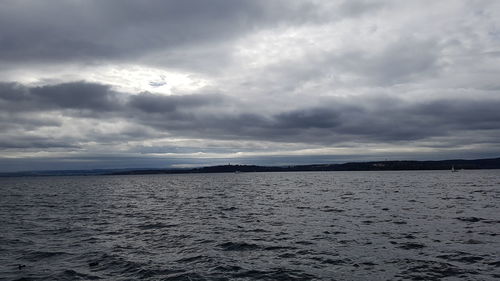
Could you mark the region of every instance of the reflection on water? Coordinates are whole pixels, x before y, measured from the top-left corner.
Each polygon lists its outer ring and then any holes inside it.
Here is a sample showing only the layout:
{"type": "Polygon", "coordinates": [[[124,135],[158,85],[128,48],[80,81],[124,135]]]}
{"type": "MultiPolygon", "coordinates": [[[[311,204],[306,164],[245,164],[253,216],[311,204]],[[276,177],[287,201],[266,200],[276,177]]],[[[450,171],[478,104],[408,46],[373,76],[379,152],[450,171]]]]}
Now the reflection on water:
{"type": "Polygon", "coordinates": [[[49,280],[137,279],[186,280],[437,280],[448,277],[452,280],[492,280],[500,278],[500,171],[463,171],[457,174],[446,171],[420,171],[416,172],[332,172],[119,176],[23,178],[0,178],[0,279],[49,280]]]}

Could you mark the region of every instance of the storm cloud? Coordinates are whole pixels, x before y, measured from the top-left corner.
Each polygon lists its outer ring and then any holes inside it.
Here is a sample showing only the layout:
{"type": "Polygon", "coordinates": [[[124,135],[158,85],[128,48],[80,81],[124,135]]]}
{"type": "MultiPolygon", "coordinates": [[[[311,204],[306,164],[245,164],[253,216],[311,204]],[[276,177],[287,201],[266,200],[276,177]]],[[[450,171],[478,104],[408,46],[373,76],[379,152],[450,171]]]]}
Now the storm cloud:
{"type": "Polygon", "coordinates": [[[44,159],[56,167],[57,159],[110,168],[123,159],[141,159],[141,166],[157,166],[164,159],[167,165],[189,165],[217,163],[220,159],[244,162],[286,164],[356,159],[395,158],[418,159],[486,156],[496,157],[500,152],[500,81],[500,48],[500,4],[490,1],[239,1],[220,0],[200,1],[61,1],[8,1],[1,3],[0,19],[0,167],[8,167],[7,163],[43,163],[44,159]]]}
{"type": "Polygon", "coordinates": [[[317,11],[312,3],[296,1],[242,1],[218,0],[200,1],[150,0],[142,3],[131,0],[97,1],[99,0],[81,1],[50,0],[45,2],[33,1],[5,1],[0,12],[0,31],[2,35],[0,43],[0,59],[4,61],[31,60],[40,61],[94,59],[114,59],[137,58],[154,51],[183,47],[191,48],[196,45],[217,44],[255,30],[274,26],[283,22],[299,22],[313,16],[317,11]]]}
{"type": "MultiPolygon", "coordinates": [[[[27,132],[35,126],[63,126],[59,123],[43,122],[35,114],[49,116],[54,114],[73,119],[77,119],[84,124],[93,120],[105,117],[111,122],[116,119],[125,120],[135,125],[148,127],[159,134],[166,133],[182,137],[205,138],[227,140],[270,140],[279,142],[316,143],[326,145],[333,145],[354,139],[359,142],[395,142],[424,139],[434,137],[452,136],[458,132],[487,130],[498,131],[500,127],[500,99],[438,99],[431,101],[409,103],[397,98],[357,99],[325,98],[321,106],[311,107],[301,107],[290,110],[278,110],[270,114],[261,113],[255,108],[246,108],[244,103],[228,96],[209,94],[166,96],[147,93],[129,94],[111,91],[109,86],[82,82],[71,83],[40,87],[29,87],[16,84],[1,84],[0,103],[3,112],[12,111],[12,117],[3,116],[0,125],[5,128],[16,124],[15,129],[27,132]],[[36,111],[33,119],[25,118],[36,111]],[[238,110],[226,110],[234,107],[238,110]],[[84,116],[80,112],[88,112],[84,116]]],[[[64,146],[71,147],[73,143],[54,143],[54,146],[64,146]]],[[[1,148],[12,148],[17,146],[4,142],[1,148]]],[[[84,135],[83,141],[93,140],[96,136],[86,140],[84,135]]],[[[40,147],[51,146],[48,142],[40,147]]],[[[152,136],[146,135],[145,141],[152,136]]]]}

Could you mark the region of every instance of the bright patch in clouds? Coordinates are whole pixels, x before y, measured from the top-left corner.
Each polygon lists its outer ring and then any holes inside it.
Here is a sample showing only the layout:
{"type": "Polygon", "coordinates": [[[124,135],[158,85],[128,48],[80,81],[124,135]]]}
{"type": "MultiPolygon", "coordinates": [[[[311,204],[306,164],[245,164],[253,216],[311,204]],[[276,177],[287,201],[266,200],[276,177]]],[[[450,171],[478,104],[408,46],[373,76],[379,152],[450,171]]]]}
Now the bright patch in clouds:
{"type": "Polygon", "coordinates": [[[85,80],[98,83],[112,85],[117,91],[121,91],[131,93],[149,92],[154,93],[171,95],[177,92],[194,92],[210,85],[209,80],[201,78],[199,75],[166,70],[144,66],[130,65],[121,65],[119,66],[110,66],[99,68],[94,72],[87,74],[85,80]]]}
{"type": "Polygon", "coordinates": [[[52,66],[35,66],[28,71],[19,69],[4,70],[2,73],[3,81],[14,81],[25,84],[40,86],[49,84],[70,82],[77,81],[84,81],[108,85],[111,85],[115,90],[132,94],[143,92],[147,92],[170,95],[179,92],[194,92],[210,85],[210,81],[198,74],[188,73],[173,70],[156,68],[146,66],[126,64],[120,64],[118,65],[90,65],[76,66],[72,65],[52,66]]]}

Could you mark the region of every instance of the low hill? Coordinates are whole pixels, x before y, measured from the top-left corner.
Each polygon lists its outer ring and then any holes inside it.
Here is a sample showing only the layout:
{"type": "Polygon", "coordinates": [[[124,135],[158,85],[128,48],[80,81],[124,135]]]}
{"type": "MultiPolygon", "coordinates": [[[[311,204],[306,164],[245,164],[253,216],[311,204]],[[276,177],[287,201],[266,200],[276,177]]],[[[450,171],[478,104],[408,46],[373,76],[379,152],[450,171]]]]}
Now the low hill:
{"type": "Polygon", "coordinates": [[[364,162],[352,162],[340,164],[319,164],[307,165],[285,166],[268,166],[246,165],[224,165],[178,170],[158,169],[130,171],[114,173],[112,174],[168,174],[191,173],[223,173],[246,172],[282,172],[305,171],[385,171],[408,170],[449,170],[453,167],[458,170],[461,169],[500,169],[500,158],[494,158],[490,159],[462,160],[418,161],[386,161],[364,162]]]}

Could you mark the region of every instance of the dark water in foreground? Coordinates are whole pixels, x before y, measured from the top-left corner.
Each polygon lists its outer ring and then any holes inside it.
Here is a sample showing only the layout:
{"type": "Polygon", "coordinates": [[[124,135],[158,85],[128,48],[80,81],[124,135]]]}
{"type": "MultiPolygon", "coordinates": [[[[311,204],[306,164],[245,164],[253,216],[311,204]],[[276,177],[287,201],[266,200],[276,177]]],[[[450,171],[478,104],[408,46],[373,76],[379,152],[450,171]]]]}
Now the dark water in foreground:
{"type": "Polygon", "coordinates": [[[138,280],[458,280],[494,280],[500,278],[500,171],[422,171],[418,172],[327,172],[123,176],[22,178],[0,178],[0,280],[138,280]],[[26,265],[19,270],[18,264],[26,265]]]}

